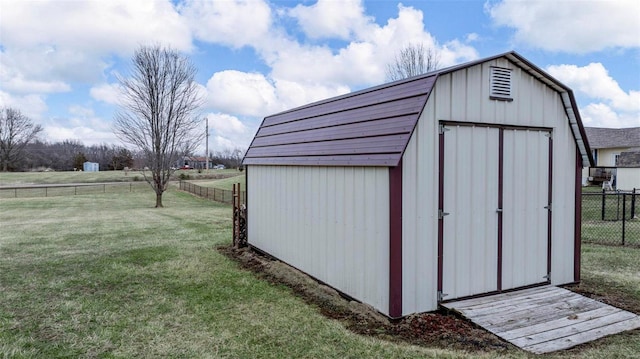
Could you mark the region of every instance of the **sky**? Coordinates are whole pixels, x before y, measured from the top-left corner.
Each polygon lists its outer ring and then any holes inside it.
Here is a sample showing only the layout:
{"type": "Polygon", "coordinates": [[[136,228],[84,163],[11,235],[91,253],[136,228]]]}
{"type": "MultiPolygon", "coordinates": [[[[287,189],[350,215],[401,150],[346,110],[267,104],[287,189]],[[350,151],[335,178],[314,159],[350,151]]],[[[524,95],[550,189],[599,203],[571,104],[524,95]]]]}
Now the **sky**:
{"type": "Polygon", "coordinates": [[[174,48],[190,58],[198,70],[196,78],[204,100],[198,116],[209,123],[209,150],[246,149],[265,116],[308,103],[384,83],[386,66],[403,46],[420,43],[439,52],[441,68],[514,50],[574,90],[585,127],[640,127],[640,0],[487,0],[429,0],[417,1],[349,0],[287,1],[265,0],[0,0],[0,106],[18,109],[44,128],[41,139],[51,142],[78,140],[85,144],[122,144],[112,131],[113,118],[118,108],[119,89],[118,78],[130,75],[131,56],[139,46],[157,44],[174,48]]]}

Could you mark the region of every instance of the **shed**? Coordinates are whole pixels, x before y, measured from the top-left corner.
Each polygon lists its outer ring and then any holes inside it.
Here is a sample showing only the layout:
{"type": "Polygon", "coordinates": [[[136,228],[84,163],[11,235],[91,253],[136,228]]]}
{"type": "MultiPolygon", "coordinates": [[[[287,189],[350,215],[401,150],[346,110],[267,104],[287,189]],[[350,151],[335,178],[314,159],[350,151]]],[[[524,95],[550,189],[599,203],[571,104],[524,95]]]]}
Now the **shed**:
{"type": "Polygon", "coordinates": [[[636,189],[640,189],[640,148],[632,148],[628,150],[620,153],[617,171],[617,178],[616,189],[621,190],[630,191],[636,189]]]}
{"type": "Polygon", "coordinates": [[[94,162],[90,162],[88,161],[83,163],[83,171],[86,172],[98,172],[99,170],[99,164],[94,162]]]}
{"type": "Polygon", "coordinates": [[[593,161],[572,91],[514,51],[324,100],[264,118],[243,160],[247,170],[247,237],[250,245],[297,268],[349,296],[370,305],[392,318],[435,309],[444,301],[501,292],[550,283],[556,285],[577,282],[580,278],[580,220],[581,168],[593,161]]]}

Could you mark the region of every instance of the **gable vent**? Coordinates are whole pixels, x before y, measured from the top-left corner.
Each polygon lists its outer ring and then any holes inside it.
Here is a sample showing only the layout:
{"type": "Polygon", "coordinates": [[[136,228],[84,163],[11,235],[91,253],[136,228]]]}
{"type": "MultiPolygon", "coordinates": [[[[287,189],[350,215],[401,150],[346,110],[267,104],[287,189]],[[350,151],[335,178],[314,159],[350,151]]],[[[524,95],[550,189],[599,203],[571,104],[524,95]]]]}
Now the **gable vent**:
{"type": "Polygon", "coordinates": [[[507,68],[491,67],[490,82],[490,98],[494,100],[513,101],[512,94],[512,70],[507,68]]]}

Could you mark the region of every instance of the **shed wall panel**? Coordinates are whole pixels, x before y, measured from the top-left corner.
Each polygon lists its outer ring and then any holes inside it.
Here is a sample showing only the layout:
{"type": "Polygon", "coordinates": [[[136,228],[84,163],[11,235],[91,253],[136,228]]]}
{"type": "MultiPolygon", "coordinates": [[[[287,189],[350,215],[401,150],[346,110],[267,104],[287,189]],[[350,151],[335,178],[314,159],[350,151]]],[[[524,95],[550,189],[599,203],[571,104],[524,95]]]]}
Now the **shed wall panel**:
{"type": "Polygon", "coordinates": [[[436,122],[440,120],[481,123],[516,126],[552,128],[554,140],[554,149],[552,191],[553,204],[552,219],[552,269],[551,278],[552,284],[565,284],[573,281],[573,242],[575,207],[574,195],[575,191],[574,176],[576,147],[561,97],[555,90],[539,81],[525,71],[505,59],[496,59],[448,74],[440,75],[427,103],[434,101],[434,117],[426,120],[436,122]],[[512,87],[513,101],[498,101],[489,99],[489,82],[488,78],[491,66],[498,66],[512,69],[513,80],[512,87]],[[466,92],[452,90],[462,88],[462,81],[466,81],[466,92]],[[481,93],[481,96],[469,96],[471,92],[481,93]],[[457,72],[466,72],[465,76],[457,72]],[[457,118],[463,114],[466,118],[457,118]]]}
{"type": "MultiPolygon", "coordinates": [[[[567,121],[559,120],[558,126],[554,127],[553,138],[552,218],[552,244],[551,283],[556,285],[574,282],[574,240],[574,230],[575,208],[575,164],[576,148],[572,133],[568,126],[563,126],[567,121]]],[[[554,114],[558,118],[566,118],[561,108],[554,114]]]]}
{"type": "Polygon", "coordinates": [[[437,121],[433,121],[434,115],[433,101],[429,99],[405,152],[403,159],[403,223],[402,227],[403,239],[403,272],[403,315],[419,312],[429,311],[437,309],[437,208],[438,184],[438,163],[437,159],[438,145],[437,138],[433,135],[437,133],[437,121]]]}
{"type": "MultiPolygon", "coordinates": [[[[618,168],[617,171],[616,188],[621,190],[630,191],[634,189],[634,188],[640,190],[640,168],[618,168]]],[[[640,197],[635,197],[639,199],[640,201],[640,197]]]]}
{"type": "Polygon", "coordinates": [[[435,102],[436,120],[458,121],[536,127],[552,127],[555,122],[555,113],[558,105],[562,108],[561,98],[557,92],[539,81],[525,71],[504,59],[498,59],[439,76],[434,88],[435,102]],[[512,69],[512,89],[513,101],[505,101],[489,100],[489,75],[491,66],[498,66],[512,69]],[[554,116],[547,116],[551,111],[554,116]]]}
{"type": "Polygon", "coordinates": [[[299,166],[250,166],[248,170],[248,183],[249,243],[349,295],[372,305],[383,313],[387,313],[389,306],[389,200],[388,195],[389,187],[388,167],[321,167],[299,166]]]}

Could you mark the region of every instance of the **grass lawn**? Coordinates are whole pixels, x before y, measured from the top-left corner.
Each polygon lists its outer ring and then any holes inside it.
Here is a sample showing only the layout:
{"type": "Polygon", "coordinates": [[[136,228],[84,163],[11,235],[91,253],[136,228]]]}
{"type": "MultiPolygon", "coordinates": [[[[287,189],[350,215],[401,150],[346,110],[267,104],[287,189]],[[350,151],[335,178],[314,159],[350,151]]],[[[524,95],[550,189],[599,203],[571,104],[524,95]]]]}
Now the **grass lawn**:
{"type": "Polygon", "coordinates": [[[222,179],[212,180],[205,180],[194,182],[196,184],[200,186],[207,187],[223,189],[228,190],[232,190],[234,184],[240,183],[242,191],[246,190],[246,178],[244,172],[240,172],[237,176],[222,179]]]}
{"type": "MultiPolygon", "coordinates": [[[[418,358],[497,357],[527,358],[531,356],[514,348],[502,353],[465,352],[443,348],[425,348],[358,335],[346,329],[342,322],[324,317],[317,307],[306,304],[287,287],[262,280],[216,250],[216,246],[229,244],[231,240],[230,207],[170,189],[165,195],[163,209],[155,209],[152,191],[121,194],[110,193],[68,197],[1,199],[0,264],[0,358],[55,358],[66,357],[143,358],[172,357],[275,358],[418,358]]],[[[584,282],[578,289],[591,295],[617,300],[628,308],[640,310],[640,249],[584,245],[584,282]]],[[[577,349],[546,357],[633,357],[640,352],[640,330],[605,339],[577,349]]]]}
{"type": "Polygon", "coordinates": [[[459,357],[463,353],[395,344],[357,335],[345,329],[340,322],[324,318],[316,308],[307,305],[287,288],[260,280],[218,252],[214,247],[231,242],[230,207],[171,190],[165,196],[165,209],[153,209],[153,194],[138,192],[125,195],[109,194],[49,198],[3,199],[0,208],[3,229],[0,233],[0,357],[21,358],[94,357],[188,357],[273,358],[304,357],[314,358],[411,357],[459,357]]]}
{"type": "MultiPolygon", "coordinates": [[[[35,184],[52,184],[75,183],[117,182],[140,181],[145,181],[141,172],[132,170],[127,173],[124,171],[110,171],[88,172],[73,171],[47,172],[0,172],[0,186],[5,186],[35,184]]],[[[217,170],[198,170],[178,170],[174,172],[173,177],[179,179],[180,174],[188,175],[192,179],[205,178],[215,176],[241,174],[238,170],[233,169],[217,170]]]]}

